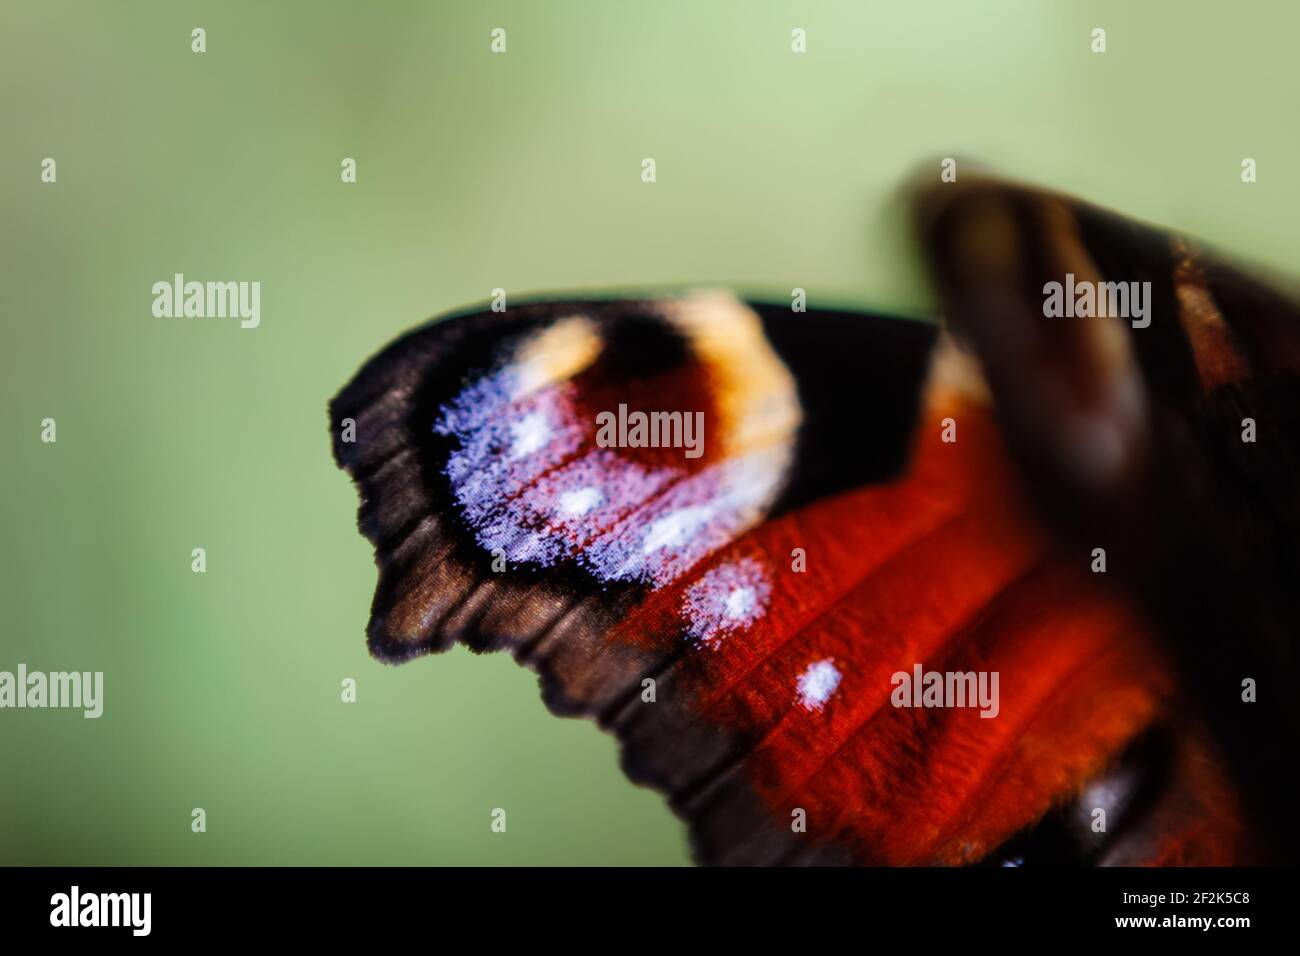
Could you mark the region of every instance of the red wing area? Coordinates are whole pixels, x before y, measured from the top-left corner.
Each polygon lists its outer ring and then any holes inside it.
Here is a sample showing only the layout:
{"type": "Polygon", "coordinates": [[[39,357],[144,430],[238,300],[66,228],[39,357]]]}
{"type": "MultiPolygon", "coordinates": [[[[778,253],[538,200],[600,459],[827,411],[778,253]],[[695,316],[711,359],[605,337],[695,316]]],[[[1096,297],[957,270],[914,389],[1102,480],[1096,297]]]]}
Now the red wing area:
{"type": "MultiPolygon", "coordinates": [[[[613,641],[687,641],[691,646],[657,681],[657,700],[630,702],[616,726],[631,737],[667,693],[681,697],[696,719],[726,727],[750,749],[726,758],[679,800],[707,854],[745,863],[746,829],[769,825],[804,826],[811,842],[842,847],[858,862],[877,864],[954,864],[981,861],[1054,808],[1077,798],[1087,784],[1168,710],[1173,688],[1167,667],[1152,649],[1140,621],[1089,571],[1090,556],[1053,553],[1019,508],[1020,494],[984,410],[940,400],[920,422],[910,473],[893,484],[843,494],[763,525],[644,603],[612,635],[613,641]],[[764,569],[771,578],[765,610],[747,627],[720,628],[717,641],[690,638],[702,581],[734,566],[764,569]],[[895,674],[913,675],[918,665],[924,672],[998,674],[996,706],[894,706],[895,674]],[[751,793],[756,791],[771,819],[755,820],[751,793]],[[956,442],[943,442],[944,418],[954,421],[956,442]]],[[[1203,863],[1231,863],[1240,842],[1230,797],[1225,796],[1177,834],[1165,832],[1161,851],[1203,863]]],[[[710,597],[724,605],[737,593],[735,575],[710,597]]],[[[1218,771],[1203,760],[1197,769],[1213,778],[1218,771]]]]}

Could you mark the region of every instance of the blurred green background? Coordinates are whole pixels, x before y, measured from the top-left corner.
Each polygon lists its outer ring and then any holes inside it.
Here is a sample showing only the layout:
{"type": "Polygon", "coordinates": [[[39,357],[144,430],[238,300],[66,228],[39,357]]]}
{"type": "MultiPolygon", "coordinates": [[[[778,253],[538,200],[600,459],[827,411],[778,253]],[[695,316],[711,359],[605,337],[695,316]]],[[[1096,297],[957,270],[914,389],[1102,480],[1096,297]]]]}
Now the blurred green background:
{"type": "Polygon", "coordinates": [[[530,675],[504,656],[474,657],[462,650],[391,669],[368,658],[362,636],[375,577],[369,545],[355,532],[355,491],[330,460],[324,404],[370,353],[430,315],[487,297],[493,287],[527,291],[716,283],[784,296],[797,284],[817,301],[924,310],[929,302],[911,253],[896,189],[922,162],[948,155],[1065,189],[1198,234],[1274,267],[1299,262],[1295,38],[1300,16],[1293,4],[1149,2],[598,2],[594,0],[453,3],[233,2],[4,2],[0,9],[3,128],[0,151],[3,461],[0,669],[104,670],[106,711],[97,722],[70,711],[0,711],[0,864],[686,863],[684,832],[655,795],[622,779],[613,743],[588,723],[549,718],[530,675]],[[262,281],[262,327],[251,331],[225,320],[153,318],[151,285],[179,271],[189,278],[262,281]],[[507,29],[508,53],[489,53],[489,31],[507,29]],[[1258,159],[1259,183],[1241,184],[1240,161],[1258,159]],[[357,159],[359,182],[340,183],[342,157],[357,159]],[[658,183],[640,183],[641,158],[657,159],[658,183]],[[207,809],[208,833],[190,832],[191,807],[207,809]],[[507,808],[508,833],[490,832],[491,808],[507,808]],[[58,184],[40,183],[40,161],[57,159],[58,184]],[[359,702],[340,703],[342,678],[358,680],[359,702]],[[44,417],[58,420],[58,444],[39,442],[44,417]],[[207,548],[208,573],[190,573],[193,547],[207,548]],[[1105,55],[1089,52],[1094,26],[1109,31],[1105,55]],[[790,52],[791,28],[807,30],[808,53],[790,52]],[[190,52],[193,27],[207,29],[207,53],[190,52]]]}

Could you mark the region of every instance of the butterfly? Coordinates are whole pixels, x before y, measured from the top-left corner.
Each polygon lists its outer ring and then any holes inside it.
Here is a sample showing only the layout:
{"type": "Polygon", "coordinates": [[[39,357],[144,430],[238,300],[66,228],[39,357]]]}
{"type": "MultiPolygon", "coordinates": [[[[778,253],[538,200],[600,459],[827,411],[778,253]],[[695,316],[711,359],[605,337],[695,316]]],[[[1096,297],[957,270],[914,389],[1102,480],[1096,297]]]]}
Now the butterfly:
{"type": "Polygon", "coordinates": [[[1296,831],[1279,778],[1296,754],[1295,657],[1300,530],[1300,316],[1289,294],[1184,239],[1060,195],[987,178],[920,189],[913,196],[917,243],[934,280],[942,321],[744,301],[721,290],[632,299],[541,300],[443,317],[400,338],[368,361],[329,405],[334,457],[360,489],[359,529],[375,546],[379,577],[366,636],[373,656],[394,664],[463,644],[476,652],[506,651],[539,674],[543,699],[554,713],[590,717],[619,739],[626,776],[661,791],[685,822],[700,863],[750,865],[1237,864],[1295,860],[1296,831]],[[1065,317],[1044,303],[1065,288],[1107,294],[1065,317]],[[1133,320],[1109,313],[1130,289],[1133,320]]]}

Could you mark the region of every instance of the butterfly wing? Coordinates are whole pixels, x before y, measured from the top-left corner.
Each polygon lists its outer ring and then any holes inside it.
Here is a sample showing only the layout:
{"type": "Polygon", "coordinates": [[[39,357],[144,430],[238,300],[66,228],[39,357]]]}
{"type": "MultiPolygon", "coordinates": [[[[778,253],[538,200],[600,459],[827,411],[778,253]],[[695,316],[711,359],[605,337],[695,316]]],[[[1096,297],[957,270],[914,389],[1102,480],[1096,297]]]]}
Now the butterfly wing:
{"type": "MultiPolygon", "coordinates": [[[[375,544],[380,576],[367,637],[379,658],[396,662],[461,641],[478,650],[505,648],[540,673],[546,702],[557,712],[595,716],[613,725],[621,707],[688,648],[679,634],[647,641],[610,638],[654,594],[751,527],[846,486],[883,479],[900,467],[934,330],[924,325],[823,312],[810,336],[782,324],[791,320],[773,310],[755,311],[721,295],[685,299],[638,302],[538,303],[444,320],[404,337],[368,363],[331,405],[336,458],[360,486],[360,529],[375,544]],[[704,454],[689,460],[680,449],[609,450],[595,443],[594,414],[648,398],[657,410],[704,415],[704,454]],[[879,423],[848,450],[838,440],[855,393],[882,414],[879,423]],[[796,382],[787,360],[806,372],[796,382]]],[[[662,722],[624,731],[628,772],[675,793],[684,791],[739,745],[730,729],[694,719],[678,697],[659,697],[662,722]]]]}
{"type": "Polygon", "coordinates": [[[1300,604],[1294,584],[1300,570],[1300,309],[1284,284],[1259,278],[1190,240],[1060,196],[998,182],[972,180],[955,189],[927,189],[918,203],[920,232],[948,317],[978,353],[996,399],[999,425],[1037,505],[1037,512],[1063,541],[1080,548],[1106,547],[1113,577],[1138,602],[1162,634],[1189,699],[1205,714],[1246,795],[1251,815],[1263,821],[1279,857],[1294,860],[1300,847],[1288,793],[1276,786],[1275,764],[1300,748],[1300,716],[1291,691],[1299,677],[1294,637],[1300,604]],[[1146,291],[1146,316],[1047,316],[1046,293],[1067,283],[1146,291]],[[1257,701],[1243,701],[1244,680],[1269,684],[1257,701]]]}
{"type": "Polygon", "coordinates": [[[1228,862],[1241,856],[1245,839],[1213,754],[1197,737],[1177,733],[1161,751],[1177,784],[1154,788],[1147,772],[1125,773],[1125,757],[1166,726],[1175,698],[1170,665],[1126,600],[1088,578],[1085,552],[1060,547],[1021,503],[1019,470],[1010,465],[977,374],[926,325],[863,315],[791,312],[709,295],[637,302],[540,303],[444,320],[404,338],[367,364],[331,405],[336,456],[362,490],[361,530],[375,543],[380,576],[368,634],[375,655],[397,661],[461,641],[478,650],[507,648],[541,675],[544,698],[557,712],[590,715],[620,737],[628,776],[660,788],[688,821],[700,860],[729,863],[953,863],[986,860],[1008,841],[1100,808],[1122,815],[1143,803],[1126,845],[1091,838],[1088,826],[1065,829],[1084,859],[1228,862]],[[894,677],[919,665],[943,673],[1001,675],[998,707],[894,707],[894,677]],[[701,416],[704,441],[697,458],[680,447],[636,447],[635,412],[701,416]],[[601,415],[619,419],[617,442],[601,442],[601,415]]]}

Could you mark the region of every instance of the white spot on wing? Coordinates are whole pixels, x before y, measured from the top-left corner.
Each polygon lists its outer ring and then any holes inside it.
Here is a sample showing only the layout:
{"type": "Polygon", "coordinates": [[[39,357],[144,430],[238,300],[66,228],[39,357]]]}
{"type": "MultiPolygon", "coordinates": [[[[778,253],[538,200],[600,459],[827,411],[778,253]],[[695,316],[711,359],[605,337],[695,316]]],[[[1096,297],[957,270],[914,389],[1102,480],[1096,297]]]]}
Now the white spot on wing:
{"type": "Polygon", "coordinates": [[[529,414],[510,424],[510,431],[512,440],[511,457],[517,459],[535,453],[545,447],[551,436],[551,427],[544,412],[537,411],[529,414]]]}
{"type": "Polygon", "coordinates": [[[645,534],[642,551],[647,555],[666,547],[680,547],[713,515],[714,508],[707,506],[689,506],[672,512],[652,523],[645,534]]]}
{"type": "Polygon", "coordinates": [[[726,616],[733,619],[743,618],[754,605],[755,595],[752,587],[737,587],[730,592],[726,599],[726,616]]]}
{"type": "Polygon", "coordinates": [[[579,489],[563,492],[559,499],[559,508],[561,513],[568,517],[579,517],[586,514],[602,502],[603,496],[598,488],[587,486],[579,489]]]}
{"type": "Polygon", "coordinates": [[[687,624],[687,638],[696,644],[712,649],[718,647],[723,639],[740,634],[757,623],[766,613],[770,599],[771,587],[768,573],[760,562],[752,558],[742,558],[718,566],[708,571],[688,589],[683,601],[682,612],[687,624]]]}
{"type": "Polygon", "coordinates": [[[811,664],[798,679],[798,690],[801,704],[809,711],[820,710],[838,688],[842,676],[831,659],[825,659],[811,664]]]}

